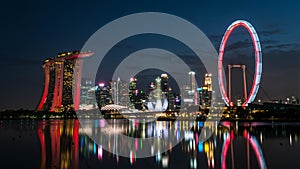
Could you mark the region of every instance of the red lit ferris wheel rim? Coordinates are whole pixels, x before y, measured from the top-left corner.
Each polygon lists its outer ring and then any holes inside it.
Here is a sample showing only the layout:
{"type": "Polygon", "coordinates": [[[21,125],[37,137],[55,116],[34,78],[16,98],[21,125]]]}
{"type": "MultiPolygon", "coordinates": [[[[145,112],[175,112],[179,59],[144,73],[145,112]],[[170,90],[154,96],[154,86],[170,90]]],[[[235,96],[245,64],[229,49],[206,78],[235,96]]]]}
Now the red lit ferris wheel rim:
{"type": "Polygon", "coordinates": [[[229,106],[231,102],[225,90],[223,78],[223,65],[224,51],[229,37],[234,29],[240,26],[243,26],[249,33],[251,37],[253,43],[255,55],[255,69],[254,80],[251,89],[250,93],[247,98],[242,105],[242,106],[246,106],[254,100],[258,91],[261,77],[262,69],[262,58],[260,42],[256,32],[252,25],[248,22],[243,20],[238,20],[234,22],[233,22],[228,28],[225,33],[222,40],[219,51],[218,68],[218,77],[220,90],[223,98],[227,106],[229,106]]]}

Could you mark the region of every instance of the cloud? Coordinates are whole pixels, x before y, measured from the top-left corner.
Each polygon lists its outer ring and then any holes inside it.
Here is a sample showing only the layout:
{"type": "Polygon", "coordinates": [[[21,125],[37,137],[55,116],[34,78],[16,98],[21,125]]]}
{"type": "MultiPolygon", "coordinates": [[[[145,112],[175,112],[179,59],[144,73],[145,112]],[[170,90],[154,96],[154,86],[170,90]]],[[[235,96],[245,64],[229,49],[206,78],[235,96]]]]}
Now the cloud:
{"type": "Polygon", "coordinates": [[[281,51],[286,50],[291,50],[298,49],[300,45],[297,43],[285,43],[281,44],[273,45],[268,45],[264,47],[264,49],[273,50],[281,51]]]}
{"type": "Polygon", "coordinates": [[[220,40],[220,42],[223,36],[223,33],[222,35],[220,34],[218,35],[208,35],[208,38],[212,41],[220,40]]]}
{"type": "Polygon", "coordinates": [[[267,30],[257,31],[258,35],[261,36],[269,36],[277,34],[282,34],[283,33],[282,30],[281,30],[277,28],[275,29],[271,29],[267,30]]]}
{"type": "Polygon", "coordinates": [[[228,45],[227,44],[226,50],[229,50],[227,51],[231,50],[235,50],[243,48],[249,47],[249,45],[252,45],[252,41],[251,43],[250,41],[246,39],[247,40],[239,41],[235,42],[228,45]]]}
{"type": "Polygon", "coordinates": [[[271,45],[276,44],[277,44],[280,42],[276,40],[267,39],[269,40],[260,40],[260,43],[263,45],[273,44],[271,45]]]}

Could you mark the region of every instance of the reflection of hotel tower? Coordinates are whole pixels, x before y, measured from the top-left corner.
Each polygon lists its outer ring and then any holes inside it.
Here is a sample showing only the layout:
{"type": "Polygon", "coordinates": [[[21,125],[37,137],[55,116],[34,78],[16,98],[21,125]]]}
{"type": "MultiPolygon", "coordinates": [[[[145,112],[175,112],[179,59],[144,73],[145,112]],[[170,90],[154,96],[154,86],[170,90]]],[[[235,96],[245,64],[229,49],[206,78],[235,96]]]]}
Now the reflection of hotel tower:
{"type": "Polygon", "coordinates": [[[41,147],[41,160],[40,169],[52,168],[56,168],[67,169],[67,168],[78,169],[79,165],[79,137],[78,133],[79,129],[79,120],[73,121],[69,121],[63,122],[58,120],[56,121],[52,121],[50,126],[46,121],[41,121],[38,126],[38,136],[40,141],[41,147]]]}
{"type": "Polygon", "coordinates": [[[44,111],[59,112],[66,111],[74,109],[77,110],[79,106],[80,100],[81,71],[82,71],[83,58],[91,56],[93,53],[91,52],[79,53],[79,51],[75,51],[73,52],[66,52],[58,54],[59,55],[55,57],[50,59],[46,59],[44,62],[43,67],[45,75],[44,89],[42,97],[39,104],[37,108],[38,111],[44,111]],[[72,98],[72,90],[74,87],[74,92],[72,98]],[[75,78],[73,82],[73,74],[75,78]],[[74,102],[73,100],[74,96],[74,102]]]}

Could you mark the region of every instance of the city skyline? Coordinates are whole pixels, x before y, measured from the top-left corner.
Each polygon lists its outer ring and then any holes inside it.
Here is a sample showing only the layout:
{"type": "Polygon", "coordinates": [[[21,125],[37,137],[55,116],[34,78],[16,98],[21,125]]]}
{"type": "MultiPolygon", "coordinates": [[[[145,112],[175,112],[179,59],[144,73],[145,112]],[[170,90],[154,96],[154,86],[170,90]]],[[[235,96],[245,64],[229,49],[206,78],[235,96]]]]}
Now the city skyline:
{"type": "MultiPolygon", "coordinates": [[[[272,99],[282,99],[288,96],[300,96],[300,92],[298,88],[299,80],[296,74],[299,70],[298,66],[300,59],[296,58],[300,55],[300,33],[298,32],[299,20],[298,2],[271,2],[262,2],[258,1],[244,2],[231,1],[233,3],[223,2],[212,4],[208,2],[199,3],[193,2],[188,4],[177,2],[165,2],[161,3],[153,2],[119,2],[118,6],[111,2],[99,2],[95,5],[78,2],[69,3],[65,2],[21,2],[17,3],[11,2],[5,2],[2,9],[4,21],[1,60],[1,75],[4,79],[1,90],[0,104],[0,110],[7,109],[34,109],[42,95],[44,77],[41,65],[45,59],[55,55],[59,52],[80,49],[90,35],[107,23],[119,17],[138,12],[154,11],[170,13],[186,19],[201,29],[208,36],[218,52],[221,39],[228,25],[237,19],[245,19],[252,23],[256,29],[261,41],[264,64],[261,86],[272,99]],[[82,6],[86,6],[87,11],[82,13],[78,11],[82,6]]],[[[244,60],[249,60],[247,67],[251,71],[253,56],[251,52],[251,40],[243,29],[235,31],[226,48],[227,52],[225,57],[229,63],[235,61],[237,65],[244,60]]],[[[171,41],[162,37],[153,37],[146,37],[147,44],[137,43],[142,41],[144,37],[134,37],[118,44],[110,55],[119,58],[111,61],[118,61],[122,56],[143,48],[151,46],[161,47],[166,49],[177,48],[176,42],[162,44],[171,41]],[[164,41],[157,44],[157,39],[164,41]]],[[[182,46],[175,52],[184,57],[191,56],[182,46]]],[[[264,96],[263,92],[259,92],[258,97],[264,96]]]]}
{"type": "Polygon", "coordinates": [[[300,78],[298,74],[300,70],[300,1],[255,0],[247,1],[230,0],[222,1],[139,0],[105,1],[56,0],[52,1],[11,1],[2,1],[0,8],[1,19],[0,72],[1,81],[0,96],[0,135],[1,139],[0,168],[56,168],[67,169],[108,168],[112,169],[149,168],[153,169],[174,168],[206,169],[247,168],[275,169],[290,168],[297,168],[300,149],[300,78]]]}

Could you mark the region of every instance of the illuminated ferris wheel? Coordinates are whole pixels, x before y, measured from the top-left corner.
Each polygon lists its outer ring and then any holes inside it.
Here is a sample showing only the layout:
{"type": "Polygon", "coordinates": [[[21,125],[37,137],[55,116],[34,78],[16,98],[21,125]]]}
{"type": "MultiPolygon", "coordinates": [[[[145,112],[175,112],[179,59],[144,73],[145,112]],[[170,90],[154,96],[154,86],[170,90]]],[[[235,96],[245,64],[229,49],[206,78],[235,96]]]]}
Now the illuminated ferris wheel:
{"type": "Polygon", "coordinates": [[[261,47],[258,36],[255,30],[252,25],[248,22],[243,20],[238,20],[234,22],[227,28],[227,29],[223,37],[220,47],[219,51],[218,66],[218,75],[219,85],[223,100],[224,100],[227,106],[231,105],[232,102],[230,96],[229,98],[225,90],[223,76],[223,65],[224,51],[229,37],[234,29],[241,26],[245,28],[249,33],[251,37],[253,43],[255,55],[255,69],[254,80],[252,85],[251,90],[248,96],[245,100],[242,106],[246,106],[254,100],[258,91],[262,72],[262,56],[261,47]]]}

